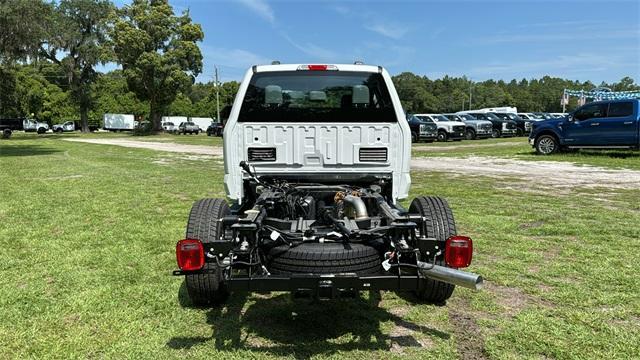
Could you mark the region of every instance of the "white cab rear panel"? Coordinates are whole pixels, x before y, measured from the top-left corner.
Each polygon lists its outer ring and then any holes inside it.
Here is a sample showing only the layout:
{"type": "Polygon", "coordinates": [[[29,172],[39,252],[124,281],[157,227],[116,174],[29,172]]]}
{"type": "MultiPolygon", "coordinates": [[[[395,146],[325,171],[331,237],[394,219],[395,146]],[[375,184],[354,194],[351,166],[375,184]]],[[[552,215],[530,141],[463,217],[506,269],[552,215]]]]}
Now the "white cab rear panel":
{"type": "MultiPolygon", "coordinates": [[[[242,202],[243,190],[242,182],[245,177],[239,166],[240,161],[248,161],[248,149],[275,148],[275,161],[249,161],[259,175],[314,175],[314,181],[320,182],[330,176],[342,176],[355,177],[380,176],[389,177],[392,181],[393,201],[407,197],[410,184],[409,167],[411,147],[410,130],[396,92],[388,74],[384,70],[383,75],[390,92],[398,121],[386,123],[247,123],[236,122],[247,86],[253,72],[249,70],[242,83],[224,131],[225,186],[228,196],[232,199],[242,202]]],[[[377,67],[348,65],[350,71],[365,69],[378,71],[377,67]]],[[[287,65],[295,69],[298,65],[287,65]]]]}

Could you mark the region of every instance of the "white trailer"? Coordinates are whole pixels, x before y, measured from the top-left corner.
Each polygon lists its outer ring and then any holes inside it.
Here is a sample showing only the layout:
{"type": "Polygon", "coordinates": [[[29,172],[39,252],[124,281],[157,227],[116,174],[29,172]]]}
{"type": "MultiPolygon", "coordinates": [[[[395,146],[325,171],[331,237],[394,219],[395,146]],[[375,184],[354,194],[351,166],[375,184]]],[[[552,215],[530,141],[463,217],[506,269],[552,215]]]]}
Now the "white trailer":
{"type": "Polygon", "coordinates": [[[103,129],[111,131],[129,131],[134,130],[135,124],[135,116],[131,114],[104,114],[104,124],[103,129]]]}
{"type": "Polygon", "coordinates": [[[212,124],[214,122],[213,118],[207,117],[191,117],[190,120],[192,122],[199,126],[200,130],[204,132],[205,131],[207,130],[208,126],[212,124]]]}

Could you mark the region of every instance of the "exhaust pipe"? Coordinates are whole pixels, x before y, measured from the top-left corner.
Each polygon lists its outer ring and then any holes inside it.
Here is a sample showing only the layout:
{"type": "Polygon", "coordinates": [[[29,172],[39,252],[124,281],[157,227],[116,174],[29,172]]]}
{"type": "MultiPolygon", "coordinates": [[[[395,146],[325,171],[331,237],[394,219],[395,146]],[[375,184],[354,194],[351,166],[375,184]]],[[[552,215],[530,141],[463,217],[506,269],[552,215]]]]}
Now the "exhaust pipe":
{"type": "Polygon", "coordinates": [[[431,279],[475,290],[480,290],[483,286],[483,280],[482,276],[471,273],[420,261],[417,261],[417,266],[422,275],[431,279]]]}
{"type": "Polygon", "coordinates": [[[368,216],[367,208],[364,202],[360,197],[351,195],[347,195],[342,199],[345,203],[349,204],[355,213],[355,218],[360,219],[367,218],[368,216]]]}

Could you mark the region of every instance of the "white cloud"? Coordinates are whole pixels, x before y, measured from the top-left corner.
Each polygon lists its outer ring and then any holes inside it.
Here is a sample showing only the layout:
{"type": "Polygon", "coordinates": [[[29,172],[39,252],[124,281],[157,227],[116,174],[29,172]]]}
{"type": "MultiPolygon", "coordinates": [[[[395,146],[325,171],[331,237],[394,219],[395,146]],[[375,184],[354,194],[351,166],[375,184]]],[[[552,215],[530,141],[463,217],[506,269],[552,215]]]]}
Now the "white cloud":
{"type": "Polygon", "coordinates": [[[283,33],[282,35],[289,43],[302,52],[309,56],[314,58],[314,60],[326,60],[335,61],[339,57],[338,53],[328,49],[319,46],[315,44],[311,43],[300,44],[296,42],[287,35],[283,33]]]}
{"type": "Polygon", "coordinates": [[[431,39],[435,39],[439,37],[444,31],[445,33],[446,28],[444,27],[439,27],[432,32],[430,36],[431,39]]]}
{"type": "Polygon", "coordinates": [[[239,0],[237,1],[257,14],[272,24],[276,23],[275,22],[275,14],[273,10],[269,4],[264,0],[239,0]]]}
{"type": "Polygon", "coordinates": [[[640,36],[640,30],[636,28],[608,30],[593,32],[587,32],[577,33],[573,31],[560,31],[552,33],[538,34],[534,33],[524,34],[499,34],[477,40],[480,42],[486,44],[512,43],[533,42],[569,41],[583,40],[610,39],[627,39],[632,38],[637,40],[640,36]]]}
{"type": "Polygon", "coordinates": [[[387,23],[376,23],[371,25],[365,25],[366,29],[377,33],[384,36],[394,39],[399,39],[403,37],[409,30],[409,28],[405,26],[397,24],[387,23]]]}
{"type": "Polygon", "coordinates": [[[576,21],[559,21],[549,22],[527,23],[521,24],[517,27],[522,28],[538,27],[547,28],[570,27],[575,30],[576,26],[577,27],[581,28],[598,26],[607,23],[603,21],[583,20],[578,20],[576,21]]]}
{"type": "Polygon", "coordinates": [[[215,64],[233,68],[237,68],[246,69],[253,65],[262,64],[268,64],[272,61],[265,57],[243,49],[216,48],[202,45],[202,49],[205,62],[212,65],[215,64]]]}
{"type": "Polygon", "coordinates": [[[536,76],[555,73],[560,74],[577,74],[599,72],[609,69],[616,68],[622,68],[632,65],[624,62],[621,58],[615,56],[585,53],[553,57],[545,60],[503,63],[497,63],[476,67],[471,69],[470,74],[475,77],[504,78],[515,77],[513,78],[536,76]]]}
{"type": "Polygon", "coordinates": [[[348,7],[341,5],[335,5],[331,7],[331,9],[339,14],[344,16],[349,14],[350,13],[350,9],[348,7]]]}

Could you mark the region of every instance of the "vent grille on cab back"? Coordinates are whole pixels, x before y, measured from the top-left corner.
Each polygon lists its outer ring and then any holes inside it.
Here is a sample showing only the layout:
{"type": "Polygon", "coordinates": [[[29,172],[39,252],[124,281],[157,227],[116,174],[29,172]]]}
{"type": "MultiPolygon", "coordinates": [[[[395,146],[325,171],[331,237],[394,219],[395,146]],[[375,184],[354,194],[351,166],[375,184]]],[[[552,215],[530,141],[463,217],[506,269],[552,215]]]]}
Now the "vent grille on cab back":
{"type": "Polygon", "coordinates": [[[248,148],[248,161],[276,161],[276,148],[248,148]]]}
{"type": "Polygon", "coordinates": [[[387,154],[388,148],[359,148],[359,162],[387,162],[387,154]]]}

